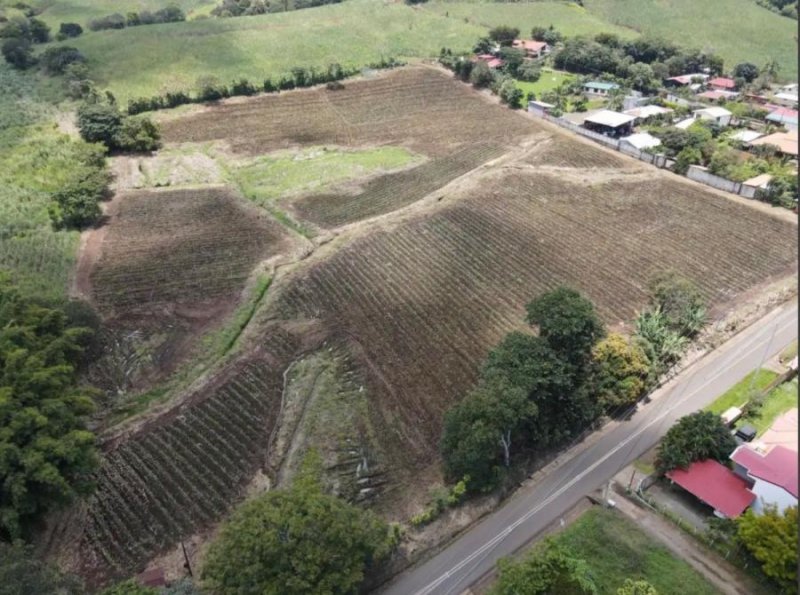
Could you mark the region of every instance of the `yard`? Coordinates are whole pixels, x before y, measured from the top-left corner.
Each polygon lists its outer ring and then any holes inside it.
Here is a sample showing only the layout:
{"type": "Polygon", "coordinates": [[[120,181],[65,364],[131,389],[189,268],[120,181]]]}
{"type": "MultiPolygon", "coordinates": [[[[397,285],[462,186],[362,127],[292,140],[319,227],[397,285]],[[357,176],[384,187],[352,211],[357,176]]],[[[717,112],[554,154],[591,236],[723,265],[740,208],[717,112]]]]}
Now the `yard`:
{"type": "Polygon", "coordinates": [[[633,523],[614,510],[593,508],[555,538],[557,542],[570,548],[576,556],[586,561],[600,593],[615,593],[627,578],[649,581],[660,594],[689,593],[696,595],[717,593],[716,589],[684,561],[677,558],[663,546],[655,542],[633,523]]]}
{"type": "MultiPolygon", "coordinates": [[[[798,404],[798,383],[796,379],[778,386],[766,396],[762,407],[758,414],[746,419],[742,419],[735,425],[738,427],[746,423],[755,427],[760,437],[772,424],[777,417],[798,404]]],[[[779,375],[769,370],[761,369],[750,374],[706,408],[707,411],[720,414],[731,407],[739,407],[746,402],[751,391],[755,389],[761,390],[767,387],[779,375]]]]}
{"type": "Polygon", "coordinates": [[[526,97],[529,92],[534,92],[537,98],[540,98],[541,94],[556,89],[564,82],[574,78],[575,75],[562,71],[554,70],[548,68],[544,68],[538,81],[534,82],[529,82],[517,80],[516,83],[519,89],[521,89],[526,97]]]}

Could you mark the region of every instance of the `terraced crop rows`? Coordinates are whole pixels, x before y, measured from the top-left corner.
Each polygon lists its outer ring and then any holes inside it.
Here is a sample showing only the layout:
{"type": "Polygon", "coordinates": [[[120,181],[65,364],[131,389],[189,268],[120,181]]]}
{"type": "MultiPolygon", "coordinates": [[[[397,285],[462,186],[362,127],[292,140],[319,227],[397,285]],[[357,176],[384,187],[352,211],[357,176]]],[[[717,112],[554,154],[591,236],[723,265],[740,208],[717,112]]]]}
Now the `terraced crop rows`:
{"type": "Polygon", "coordinates": [[[158,420],[155,426],[140,432],[108,454],[97,476],[97,488],[90,501],[81,547],[83,565],[104,577],[124,576],[141,571],[143,562],[167,550],[180,540],[222,517],[238,499],[243,486],[266,460],[272,432],[279,413],[284,369],[298,345],[291,335],[276,329],[269,337],[269,344],[260,360],[236,364],[216,386],[188,401],[187,405],[158,420]]]}
{"type": "Polygon", "coordinates": [[[218,188],[130,193],[118,199],[120,203],[118,214],[112,218],[99,263],[92,275],[94,298],[105,312],[134,308],[143,303],[149,305],[178,302],[191,303],[208,299],[236,295],[258,262],[278,251],[286,234],[278,224],[268,218],[244,210],[228,190],[218,188]]]}
{"type": "Polygon", "coordinates": [[[640,168],[641,165],[610,150],[605,150],[592,143],[571,138],[566,135],[559,135],[532,151],[523,161],[529,164],[539,166],[550,166],[574,168],[578,169],[599,168],[634,169],[640,168]]]}
{"type": "Polygon", "coordinates": [[[589,295],[610,325],[630,320],[646,301],[646,284],[653,273],[672,266],[696,281],[714,304],[723,303],[772,275],[787,274],[796,264],[794,226],[676,180],[618,181],[595,186],[572,184],[556,176],[531,173],[508,173],[490,178],[452,206],[385,232],[375,233],[352,244],[296,279],[283,296],[288,309],[309,317],[319,317],[359,344],[374,371],[371,399],[387,419],[386,426],[407,456],[422,462],[436,450],[444,410],[467,389],[488,349],[506,332],[521,324],[524,304],[541,292],[567,282],[589,295]]]}
{"type": "Polygon", "coordinates": [[[509,110],[483,101],[467,86],[432,68],[408,68],[383,74],[379,78],[345,83],[346,89],[333,91],[322,88],[263,96],[243,102],[225,104],[191,116],[167,122],[164,128],[165,139],[172,142],[227,140],[234,151],[255,154],[288,148],[331,144],[355,147],[367,145],[401,145],[429,157],[429,161],[415,168],[370,181],[362,195],[354,196],[343,194],[304,197],[295,201],[295,210],[306,220],[325,227],[332,227],[386,213],[409,204],[511,148],[523,138],[541,130],[537,122],[519,117],[509,110]]]}

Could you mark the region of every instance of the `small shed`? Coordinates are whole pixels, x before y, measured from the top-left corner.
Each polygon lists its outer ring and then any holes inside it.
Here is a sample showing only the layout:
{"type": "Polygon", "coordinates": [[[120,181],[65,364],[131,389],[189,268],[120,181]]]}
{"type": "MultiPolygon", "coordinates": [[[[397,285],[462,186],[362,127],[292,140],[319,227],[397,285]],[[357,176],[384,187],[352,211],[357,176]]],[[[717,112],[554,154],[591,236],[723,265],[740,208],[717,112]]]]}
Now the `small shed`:
{"type": "Polygon", "coordinates": [[[636,149],[641,150],[657,147],[657,146],[661,145],[661,140],[646,132],[641,133],[636,133],[629,136],[623,137],[620,140],[621,143],[625,143],[636,149]]]}
{"type": "Polygon", "coordinates": [[[528,101],[528,112],[539,114],[545,114],[550,110],[556,107],[554,104],[549,103],[535,100],[528,101]]]}
{"type": "Polygon", "coordinates": [[[749,186],[754,188],[763,189],[767,189],[771,180],[772,180],[773,176],[769,174],[761,174],[756,176],[742,182],[743,186],[749,186]]]}
{"type": "Polygon", "coordinates": [[[601,96],[608,96],[611,92],[620,88],[616,83],[605,82],[601,81],[589,81],[583,85],[584,91],[589,94],[601,96]]]}
{"type": "Polygon", "coordinates": [[[725,108],[714,106],[696,110],[693,113],[695,119],[700,119],[714,122],[721,126],[726,126],[730,124],[733,114],[725,108]]]}
{"type": "Polygon", "coordinates": [[[583,123],[584,127],[595,132],[614,137],[629,136],[633,131],[633,124],[636,119],[632,116],[609,110],[601,110],[596,113],[586,118],[583,123]]]}

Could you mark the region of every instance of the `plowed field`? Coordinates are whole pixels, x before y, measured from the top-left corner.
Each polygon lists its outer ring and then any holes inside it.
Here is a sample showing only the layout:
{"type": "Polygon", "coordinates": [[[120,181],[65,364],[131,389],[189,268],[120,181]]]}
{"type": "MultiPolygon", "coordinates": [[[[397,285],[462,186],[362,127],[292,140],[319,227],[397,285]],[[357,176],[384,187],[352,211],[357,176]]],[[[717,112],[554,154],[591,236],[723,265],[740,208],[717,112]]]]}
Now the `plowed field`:
{"type": "MultiPolygon", "coordinates": [[[[251,349],[219,371],[207,389],[188,395],[184,403],[111,446],[83,529],[80,568],[97,581],[141,571],[149,560],[220,519],[239,497],[246,482],[260,466],[274,480],[287,472],[277,441],[296,454],[304,451],[303,434],[343,451],[324,453],[336,475],[360,486],[367,451],[379,453],[379,478],[370,484],[369,500],[389,516],[403,516],[408,501],[422,505],[437,455],[443,413],[467,391],[486,352],[508,331],[521,326],[525,303],[545,290],[567,283],[586,293],[610,325],[626,324],[645,303],[650,275],[671,266],[694,280],[718,309],[770,279],[796,273],[796,224],[565,135],[483,100],[466,86],[430,69],[407,69],[368,81],[349,83],[344,91],[311,90],[230,103],[169,124],[166,136],[171,141],[227,139],[237,151],[256,153],[303,144],[401,144],[430,158],[417,168],[370,179],[360,190],[302,196],[295,204],[296,212],[319,225],[334,227],[384,213],[383,220],[342,228],[338,238],[276,275],[267,299],[248,329],[251,349]],[[419,208],[392,213],[496,156],[503,157],[419,208]],[[294,405],[292,428],[278,412],[287,378],[294,405]],[[355,435],[369,435],[377,444],[357,445],[347,431],[349,419],[355,435]],[[346,360],[347,378],[337,389],[338,366],[324,361],[346,360]],[[325,420],[335,420],[335,433],[324,440],[325,420]]],[[[220,296],[236,290],[256,262],[282,241],[273,223],[240,220],[231,204],[208,195],[201,210],[181,208],[188,195],[177,193],[174,204],[146,195],[131,203],[132,213],[109,237],[110,254],[94,276],[98,301],[110,308],[132,308],[147,296],[166,305],[204,291],[220,296]],[[157,204],[164,221],[142,212],[157,204]]]]}
{"type": "Polygon", "coordinates": [[[262,96],[246,102],[231,102],[189,117],[168,121],[164,127],[165,139],[172,142],[191,142],[226,140],[235,152],[257,154],[287,148],[323,145],[354,147],[369,145],[401,145],[430,158],[427,162],[406,171],[377,178],[361,191],[298,198],[293,204],[300,218],[325,228],[336,227],[393,211],[416,201],[469,171],[507,151],[525,137],[538,132],[537,123],[518,117],[508,109],[485,102],[467,87],[438,71],[426,67],[384,73],[377,78],[345,83],[344,89],[334,91],[323,88],[262,96]]]}

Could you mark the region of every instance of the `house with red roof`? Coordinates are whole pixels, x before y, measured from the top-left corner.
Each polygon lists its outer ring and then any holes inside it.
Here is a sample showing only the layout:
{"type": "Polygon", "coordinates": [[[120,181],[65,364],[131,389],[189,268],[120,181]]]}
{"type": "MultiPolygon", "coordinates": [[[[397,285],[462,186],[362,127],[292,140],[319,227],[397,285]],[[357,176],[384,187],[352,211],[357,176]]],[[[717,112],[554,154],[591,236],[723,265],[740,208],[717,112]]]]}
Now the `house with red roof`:
{"type": "Polygon", "coordinates": [[[491,54],[479,54],[472,59],[473,62],[485,62],[490,69],[496,69],[501,68],[505,64],[503,60],[491,54]]]}
{"type": "Polygon", "coordinates": [[[550,46],[545,42],[541,41],[529,40],[515,39],[512,44],[514,48],[520,49],[524,50],[529,58],[540,58],[550,52],[550,46]]]}
{"type": "Polygon", "coordinates": [[[757,514],[762,512],[767,505],[774,505],[782,513],[786,508],[798,505],[798,452],[777,444],[765,452],[758,449],[749,444],[743,444],[736,449],[730,457],[734,464],[734,473],[748,484],[750,490],[756,496],[751,506],[757,514]]]}
{"type": "Polygon", "coordinates": [[[735,518],[741,515],[756,499],[755,493],[749,489],[747,480],[736,474],[727,467],[712,459],[693,462],[687,469],[677,468],[666,473],[667,478],[712,508],[716,516],[723,518],[735,518]]]}
{"type": "Polygon", "coordinates": [[[734,80],[729,78],[723,77],[717,77],[707,81],[707,85],[713,90],[732,91],[736,89],[736,84],[734,80]]]}

